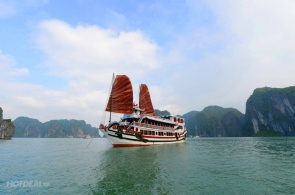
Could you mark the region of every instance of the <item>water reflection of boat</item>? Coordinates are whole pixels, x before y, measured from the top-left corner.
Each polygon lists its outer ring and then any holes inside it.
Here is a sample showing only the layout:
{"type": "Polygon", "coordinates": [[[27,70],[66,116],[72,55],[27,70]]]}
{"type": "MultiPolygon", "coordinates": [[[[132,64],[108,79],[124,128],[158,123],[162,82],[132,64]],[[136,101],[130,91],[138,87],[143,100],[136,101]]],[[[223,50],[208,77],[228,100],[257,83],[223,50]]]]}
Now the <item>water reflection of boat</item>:
{"type": "Polygon", "coordinates": [[[88,135],[84,135],[83,138],[86,139],[90,139],[91,137],[89,134],[88,135]]]}
{"type": "Polygon", "coordinates": [[[156,192],[155,185],[158,178],[158,174],[160,173],[159,163],[156,161],[159,151],[157,151],[157,147],[134,147],[127,149],[117,149],[111,148],[103,153],[101,155],[99,158],[101,161],[99,166],[96,166],[92,172],[95,176],[98,182],[89,186],[92,194],[144,194],[158,194],[156,192]]]}
{"type": "Polygon", "coordinates": [[[156,116],[153,107],[148,88],[145,84],[140,84],[139,101],[139,105],[133,102],[133,92],[131,83],[129,79],[126,75],[117,75],[115,79],[113,78],[110,96],[105,111],[110,112],[110,117],[109,124],[106,126],[101,123],[100,128],[108,138],[114,147],[135,146],[144,146],[157,144],[178,143],[182,142],[186,139],[187,131],[185,128],[185,122],[183,118],[169,115],[165,116],[156,116]],[[111,121],[111,112],[123,114],[123,116],[120,121],[111,121]]]}
{"type": "Polygon", "coordinates": [[[199,138],[199,136],[197,135],[195,136],[189,135],[189,138],[199,138]]]}

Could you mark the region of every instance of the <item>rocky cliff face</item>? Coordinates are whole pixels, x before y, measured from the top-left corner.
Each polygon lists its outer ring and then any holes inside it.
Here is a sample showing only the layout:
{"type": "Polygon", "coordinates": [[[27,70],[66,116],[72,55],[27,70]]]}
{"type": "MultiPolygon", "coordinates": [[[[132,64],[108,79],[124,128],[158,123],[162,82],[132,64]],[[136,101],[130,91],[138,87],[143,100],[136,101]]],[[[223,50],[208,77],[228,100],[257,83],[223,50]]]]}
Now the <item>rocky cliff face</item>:
{"type": "Polygon", "coordinates": [[[4,119],[3,118],[3,111],[1,107],[0,108],[0,120],[4,119]]]}
{"type": "Polygon", "coordinates": [[[236,109],[230,108],[224,108],[217,106],[209,106],[205,108],[200,112],[196,111],[190,112],[182,116],[186,119],[185,120],[187,129],[190,135],[198,135],[204,137],[231,137],[242,136],[242,132],[244,124],[244,115],[236,109]]]}
{"type": "Polygon", "coordinates": [[[15,128],[12,122],[9,120],[8,119],[4,120],[2,120],[4,119],[0,120],[0,139],[11,139],[13,137],[15,130],[15,128]]]}
{"type": "Polygon", "coordinates": [[[197,114],[200,112],[198,111],[191,111],[187,113],[182,116],[185,120],[185,125],[188,132],[188,135],[192,135],[193,136],[198,135],[197,130],[196,132],[197,128],[196,122],[197,114]]]}
{"type": "Polygon", "coordinates": [[[11,139],[13,137],[15,130],[14,124],[12,123],[10,119],[4,119],[3,121],[3,111],[1,107],[0,108],[0,139],[11,139]]]}
{"type": "Polygon", "coordinates": [[[295,87],[291,87],[279,89],[280,88],[273,88],[265,87],[263,88],[259,88],[254,90],[253,94],[248,98],[246,105],[246,124],[245,128],[248,135],[267,136],[279,135],[288,136],[295,136],[295,87]]]}
{"type": "Polygon", "coordinates": [[[35,119],[31,119],[27,117],[18,117],[18,118],[14,120],[15,128],[16,128],[15,137],[38,137],[36,138],[44,137],[45,133],[43,126],[43,125],[39,120],[35,119]]]}
{"type": "Polygon", "coordinates": [[[82,120],[65,120],[67,119],[61,120],[53,120],[43,123],[42,124],[39,120],[26,117],[19,117],[14,120],[15,128],[15,137],[37,137],[52,138],[56,138],[77,137],[75,138],[82,137],[85,135],[89,135],[92,137],[99,137],[98,130],[97,128],[93,127],[82,120]]]}

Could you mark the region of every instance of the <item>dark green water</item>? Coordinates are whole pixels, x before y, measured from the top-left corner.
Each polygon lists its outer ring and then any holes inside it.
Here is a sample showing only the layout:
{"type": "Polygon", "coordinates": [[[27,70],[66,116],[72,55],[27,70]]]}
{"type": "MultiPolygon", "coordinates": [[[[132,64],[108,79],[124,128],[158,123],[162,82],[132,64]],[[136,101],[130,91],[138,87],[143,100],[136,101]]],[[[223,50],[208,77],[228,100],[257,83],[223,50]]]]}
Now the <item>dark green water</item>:
{"type": "Polygon", "coordinates": [[[168,145],[131,148],[112,148],[107,139],[94,139],[88,147],[90,139],[53,139],[31,138],[15,138],[11,140],[0,140],[0,194],[295,194],[295,138],[284,137],[276,138],[206,138],[188,139],[185,143],[168,145]]]}

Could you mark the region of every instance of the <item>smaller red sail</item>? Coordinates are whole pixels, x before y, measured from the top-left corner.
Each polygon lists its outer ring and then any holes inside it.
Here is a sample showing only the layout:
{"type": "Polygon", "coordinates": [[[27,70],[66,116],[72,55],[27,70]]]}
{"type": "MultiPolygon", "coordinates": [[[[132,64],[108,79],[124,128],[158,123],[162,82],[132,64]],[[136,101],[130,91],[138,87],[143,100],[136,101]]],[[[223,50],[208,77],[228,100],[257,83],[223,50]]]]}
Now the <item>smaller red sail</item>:
{"type": "Polygon", "coordinates": [[[155,114],[151,99],[150,94],[148,88],[146,84],[141,84],[140,86],[139,103],[139,107],[144,110],[146,114],[150,114],[155,116],[155,114]]]}
{"type": "Polygon", "coordinates": [[[132,113],[133,105],[133,92],[131,83],[129,78],[125,75],[117,75],[113,84],[111,92],[106,109],[106,111],[125,114],[130,114],[132,113]]]}

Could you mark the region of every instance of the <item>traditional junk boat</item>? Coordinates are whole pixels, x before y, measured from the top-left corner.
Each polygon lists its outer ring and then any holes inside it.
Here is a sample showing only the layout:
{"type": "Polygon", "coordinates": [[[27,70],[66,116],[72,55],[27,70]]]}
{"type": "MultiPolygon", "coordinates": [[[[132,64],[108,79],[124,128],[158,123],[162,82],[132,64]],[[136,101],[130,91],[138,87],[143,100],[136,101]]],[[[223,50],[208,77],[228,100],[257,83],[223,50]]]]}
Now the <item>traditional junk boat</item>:
{"type": "Polygon", "coordinates": [[[130,80],[126,75],[117,75],[115,79],[113,78],[111,91],[105,111],[110,112],[109,124],[106,126],[101,123],[100,128],[104,133],[114,147],[146,146],[158,144],[179,143],[183,142],[186,138],[187,134],[187,130],[185,128],[185,122],[183,118],[169,115],[163,116],[156,116],[154,110],[147,85],[143,84],[140,85],[139,100],[139,106],[133,102],[133,92],[130,80]],[[111,121],[111,113],[117,113],[124,114],[120,121],[111,121]]]}

